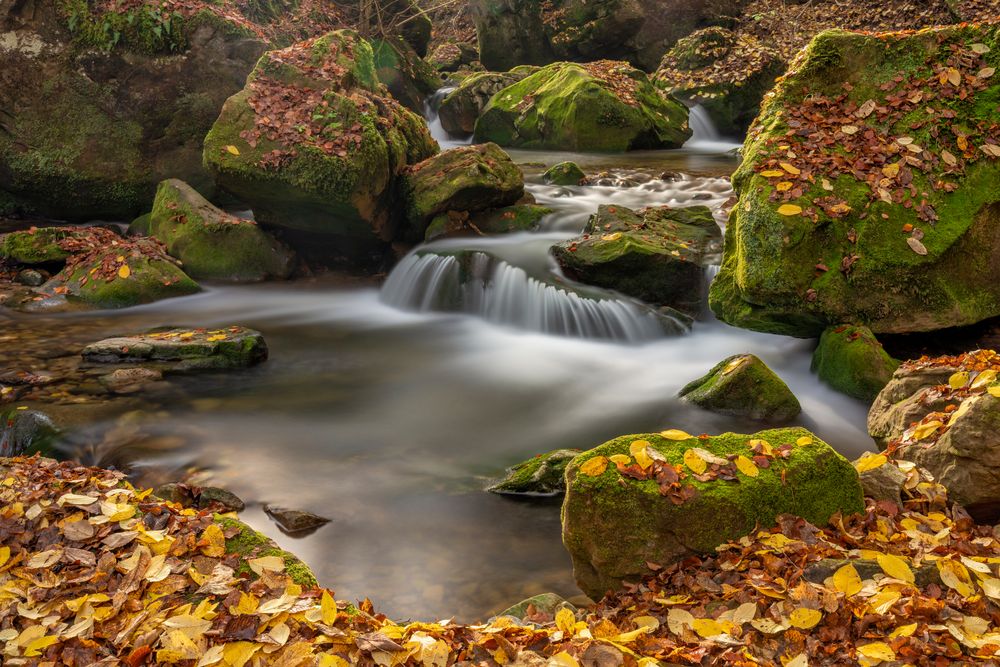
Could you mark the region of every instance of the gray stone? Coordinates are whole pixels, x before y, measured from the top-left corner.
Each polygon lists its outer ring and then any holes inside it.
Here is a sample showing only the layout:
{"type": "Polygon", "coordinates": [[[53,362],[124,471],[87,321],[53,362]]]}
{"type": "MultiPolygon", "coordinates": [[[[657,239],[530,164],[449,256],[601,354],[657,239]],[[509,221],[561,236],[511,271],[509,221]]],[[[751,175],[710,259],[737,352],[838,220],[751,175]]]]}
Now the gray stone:
{"type": "Polygon", "coordinates": [[[889,501],[898,505],[902,505],[902,491],[907,478],[906,474],[895,465],[886,464],[861,473],[860,478],[864,496],[877,501],[889,501]]]}
{"type": "Polygon", "coordinates": [[[330,521],[330,519],[322,517],[307,511],[296,510],[273,505],[265,505],[264,510],[267,514],[283,532],[292,536],[302,537],[312,533],[330,521]]]}
{"type": "Polygon", "coordinates": [[[111,338],[93,343],[84,348],[82,355],[85,360],[92,363],[154,363],[163,370],[180,371],[228,369],[252,366],[266,360],[268,353],[266,344],[260,332],[241,327],[230,327],[225,329],[209,330],[172,329],[144,334],[111,338]]]}
{"type": "Polygon", "coordinates": [[[40,271],[33,269],[24,269],[18,273],[15,279],[20,284],[31,287],[39,287],[45,282],[46,278],[40,271]]]}
{"type": "Polygon", "coordinates": [[[245,503],[238,496],[227,490],[214,486],[201,487],[180,483],[169,483],[160,486],[155,491],[156,495],[162,498],[179,504],[185,507],[201,509],[211,509],[224,512],[239,512],[245,510],[245,503]]]}
{"type": "Polygon", "coordinates": [[[5,411],[0,410],[0,457],[8,457],[19,456],[37,451],[45,453],[52,445],[59,434],[59,429],[48,415],[38,411],[32,410],[9,409],[5,411]]]}
{"type": "Polygon", "coordinates": [[[160,370],[138,367],[140,368],[130,368],[118,369],[100,378],[101,383],[111,392],[120,394],[133,393],[141,390],[151,383],[162,380],[163,374],[160,370]]]}

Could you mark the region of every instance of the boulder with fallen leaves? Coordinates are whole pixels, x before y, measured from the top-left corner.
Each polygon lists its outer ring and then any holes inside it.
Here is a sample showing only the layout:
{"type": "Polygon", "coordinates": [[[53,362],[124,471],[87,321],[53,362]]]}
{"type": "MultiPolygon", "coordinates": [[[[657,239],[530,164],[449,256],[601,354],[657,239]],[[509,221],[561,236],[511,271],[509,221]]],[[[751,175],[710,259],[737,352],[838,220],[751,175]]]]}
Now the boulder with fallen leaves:
{"type": "Polygon", "coordinates": [[[154,331],[143,334],[117,336],[94,342],[85,346],[81,353],[85,361],[96,364],[136,364],[140,363],[166,371],[218,370],[249,367],[264,362],[268,356],[268,348],[262,335],[257,331],[237,326],[214,330],[173,328],[154,331]]]}
{"type": "Polygon", "coordinates": [[[899,365],[898,361],[889,356],[872,332],[863,326],[839,325],[824,331],[814,352],[811,367],[820,379],[839,391],[865,402],[871,403],[888,382],[899,365]]]}
{"type": "Polygon", "coordinates": [[[722,320],[740,327],[806,337],[820,334],[827,326],[847,321],[865,325],[875,333],[929,331],[972,323],[1000,314],[1000,264],[993,260],[1000,247],[994,231],[1000,221],[1000,130],[995,112],[1000,100],[1000,33],[996,24],[982,23],[908,33],[863,34],[832,30],[821,34],[793,61],[790,70],[766,100],[744,148],[744,160],[732,179],[739,198],[727,227],[724,263],[710,293],[711,307],[722,320]]]}
{"type": "Polygon", "coordinates": [[[679,147],[691,136],[687,108],[675,99],[658,91],[646,74],[625,62],[603,60],[584,64],[560,62],[545,67],[515,84],[501,90],[493,96],[475,124],[476,141],[493,141],[502,146],[535,149],[608,152],[679,147]]]}
{"type": "Polygon", "coordinates": [[[823,526],[837,513],[848,514],[864,510],[859,475],[847,460],[804,428],[766,430],[753,435],[693,436],[675,429],[660,433],[621,436],[575,458],[566,471],[567,491],[562,512],[564,543],[573,558],[575,579],[583,591],[595,599],[645,575],[653,563],[658,568],[700,554],[712,554],[719,545],[752,533],[757,526],[771,525],[779,514],[791,514],[823,526]]]}
{"type": "Polygon", "coordinates": [[[403,223],[394,199],[397,179],[404,169],[438,152],[423,119],[398,104],[378,80],[371,46],[352,31],[342,30],[266,53],[248,78],[246,88],[229,99],[204,143],[204,160],[221,187],[250,206],[261,223],[311,232],[337,240],[338,249],[348,260],[359,264],[380,262],[390,244],[397,240],[403,223]]]}
{"type": "Polygon", "coordinates": [[[993,522],[1000,518],[1000,490],[995,482],[1000,474],[1000,355],[990,350],[979,350],[952,357],[924,358],[904,363],[875,401],[868,418],[868,430],[894,457],[910,461],[924,468],[948,489],[950,498],[964,506],[973,517],[982,522],[993,522]]]}
{"type": "Polygon", "coordinates": [[[177,179],[168,179],[159,185],[148,224],[149,234],[164,243],[169,253],[181,261],[186,273],[197,279],[249,282],[261,281],[270,278],[286,278],[291,272],[294,259],[293,253],[274,237],[259,227],[253,220],[238,217],[216,208],[189,185],[177,179]]]}
{"type": "Polygon", "coordinates": [[[706,285],[705,267],[717,257],[721,241],[721,232],[710,210],[702,206],[684,208],[654,207],[636,211],[621,206],[601,205],[589,221],[581,236],[553,246],[552,253],[568,277],[584,283],[615,290],[658,306],[666,306],[694,315],[700,310],[706,285]]]}

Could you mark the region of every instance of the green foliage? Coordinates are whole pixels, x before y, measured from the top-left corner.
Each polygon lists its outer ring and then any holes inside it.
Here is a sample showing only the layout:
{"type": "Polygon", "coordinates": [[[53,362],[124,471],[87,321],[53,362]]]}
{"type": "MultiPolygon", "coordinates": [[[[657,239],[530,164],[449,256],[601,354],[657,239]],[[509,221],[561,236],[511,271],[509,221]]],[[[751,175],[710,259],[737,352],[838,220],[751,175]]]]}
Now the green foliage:
{"type": "Polygon", "coordinates": [[[76,42],[82,46],[108,51],[120,47],[142,53],[153,54],[180,52],[186,48],[185,19],[176,12],[166,13],[150,4],[123,12],[101,11],[93,8],[88,0],[58,0],[58,8],[76,42]]]}

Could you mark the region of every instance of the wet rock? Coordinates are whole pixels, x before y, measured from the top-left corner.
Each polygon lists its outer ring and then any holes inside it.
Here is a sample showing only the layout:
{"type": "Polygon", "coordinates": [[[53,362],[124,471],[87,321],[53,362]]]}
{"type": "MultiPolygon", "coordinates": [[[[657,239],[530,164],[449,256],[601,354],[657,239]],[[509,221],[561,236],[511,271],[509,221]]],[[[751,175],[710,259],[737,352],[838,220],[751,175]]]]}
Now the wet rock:
{"type": "Polygon", "coordinates": [[[545,67],[494,95],[476,122],[475,135],[476,141],[492,141],[502,146],[532,149],[614,152],[643,149],[678,148],[691,136],[687,108],[676,100],[657,91],[644,72],[634,69],[626,63],[602,61],[588,64],[556,63],[545,67]]]}
{"type": "Polygon", "coordinates": [[[843,393],[870,404],[890,380],[900,363],[888,355],[870,330],[862,326],[841,325],[824,330],[812,360],[812,370],[825,382],[843,393]]]}
{"type": "MultiPolygon", "coordinates": [[[[908,476],[896,465],[886,464],[860,473],[861,484],[865,497],[878,501],[888,501],[902,506],[903,499],[902,492],[908,476]]],[[[853,464],[857,466],[857,460],[853,464]]]]}
{"type": "Polygon", "coordinates": [[[493,96],[501,90],[520,81],[535,72],[539,68],[521,65],[507,72],[480,72],[471,74],[462,81],[459,86],[442,100],[438,113],[443,128],[452,135],[461,136],[473,135],[478,118],[493,96]]]}
{"type": "Polygon", "coordinates": [[[301,537],[311,534],[331,520],[306,511],[296,510],[273,505],[265,505],[263,509],[282,531],[290,536],[301,537]]]}
{"type": "Polygon", "coordinates": [[[762,360],[751,354],[731,356],[718,364],[704,376],[686,385],[679,393],[684,400],[717,413],[776,423],[786,422],[801,413],[801,407],[797,399],[788,387],[762,360]]]}
{"type": "Polygon", "coordinates": [[[425,241],[430,241],[438,238],[477,235],[493,235],[535,230],[544,217],[554,211],[550,208],[531,204],[519,204],[517,205],[473,213],[451,211],[435,217],[428,226],[425,235],[425,241]]]}
{"type": "Polygon", "coordinates": [[[441,72],[454,72],[466,65],[470,65],[479,59],[478,49],[473,45],[461,42],[447,42],[438,45],[427,59],[428,63],[441,72]]]}
{"type": "Polygon", "coordinates": [[[222,330],[210,330],[171,329],[143,334],[105,339],[86,346],[82,352],[83,359],[92,363],[141,363],[154,362],[158,368],[174,371],[219,370],[252,366],[266,360],[268,353],[266,344],[260,332],[241,327],[232,327],[222,330]]]}
{"type": "Polygon", "coordinates": [[[421,58],[402,37],[383,37],[370,40],[374,54],[376,71],[379,79],[388,89],[392,96],[409,109],[417,113],[423,113],[425,99],[441,87],[441,79],[434,67],[421,58]]]}
{"type": "Polygon", "coordinates": [[[951,403],[950,396],[940,393],[936,388],[947,385],[949,378],[960,369],[955,365],[921,366],[905,363],[894,372],[890,381],[876,398],[869,412],[867,423],[869,433],[881,449],[904,434],[906,430],[932,412],[941,412],[951,403]]]}
{"type": "Polygon", "coordinates": [[[435,216],[449,211],[474,212],[513,204],[524,196],[524,183],[522,173],[505,152],[493,143],[451,149],[414,165],[402,179],[402,194],[414,240],[422,240],[428,225],[435,216]]]}
{"type": "Polygon", "coordinates": [[[196,279],[218,280],[238,282],[255,282],[273,278],[286,278],[291,273],[294,257],[293,253],[275,238],[263,230],[252,220],[237,217],[215,207],[189,185],[177,179],[168,179],[159,185],[148,224],[149,234],[164,243],[169,253],[182,262],[186,273],[196,279]]]}
{"type": "Polygon", "coordinates": [[[602,205],[590,219],[582,236],[553,246],[552,253],[568,277],[583,283],[615,290],[654,305],[671,307],[690,314],[700,313],[706,286],[705,266],[717,256],[721,239],[721,232],[710,210],[703,206],[674,209],[667,207],[651,207],[637,213],[625,207],[602,205]]]}
{"type": "Polygon", "coordinates": [[[779,515],[790,514],[823,527],[836,512],[851,514],[865,509],[861,486],[854,467],[827,444],[802,428],[767,430],[751,435],[729,433],[707,438],[668,439],[659,434],[624,435],[580,455],[572,461],[566,471],[567,493],[563,506],[563,541],[572,556],[576,581],[583,591],[594,599],[650,573],[648,563],[665,566],[695,554],[712,554],[720,544],[773,524],[779,515]],[[662,457],[661,470],[682,470],[686,475],[664,494],[656,480],[638,480],[622,474],[608,456],[623,456],[632,461],[635,441],[650,443],[643,450],[654,461],[662,457]],[[751,458],[769,450],[749,445],[751,440],[765,440],[773,454],[759,461],[754,477],[740,471],[730,461],[740,456],[751,458]],[[713,463],[706,462],[704,481],[697,479],[684,457],[693,447],[703,450],[713,463]]]}
{"type": "Polygon", "coordinates": [[[526,599],[500,612],[495,616],[510,616],[522,621],[535,622],[547,622],[552,620],[557,612],[564,608],[576,612],[576,607],[560,596],[554,593],[543,593],[526,599]]]}
{"type": "Polygon", "coordinates": [[[582,170],[575,162],[567,161],[555,165],[545,171],[542,177],[545,183],[550,184],[568,186],[579,185],[587,177],[582,170]]]}
{"type": "Polygon", "coordinates": [[[556,496],[565,493],[565,470],[570,461],[579,454],[580,450],[561,449],[537,456],[510,468],[501,480],[490,486],[487,490],[494,493],[509,495],[538,496],[556,496]]]}
{"type": "Polygon", "coordinates": [[[552,62],[555,58],[543,23],[539,0],[471,0],[470,6],[476,25],[480,60],[487,69],[497,71],[508,70],[519,65],[542,65],[552,62]]]}
{"type": "MultiPolygon", "coordinates": [[[[849,564],[853,565],[862,580],[874,579],[887,576],[877,561],[868,559],[840,559],[826,558],[809,565],[804,570],[803,579],[815,584],[822,585],[841,568],[849,564]]],[[[932,584],[943,586],[938,569],[935,564],[926,564],[917,568],[913,568],[916,586],[923,589],[932,584]]]]}
{"type": "Polygon", "coordinates": [[[0,406],[0,457],[11,457],[40,452],[46,455],[61,432],[50,417],[42,412],[0,406]]]}
{"type": "Polygon", "coordinates": [[[71,256],[72,252],[65,247],[67,241],[71,242],[84,236],[83,228],[67,227],[43,227],[8,233],[0,236],[0,257],[15,264],[33,266],[33,265],[63,263],[71,256]]]}
{"type": "Polygon", "coordinates": [[[31,287],[39,287],[47,280],[46,275],[39,271],[34,269],[26,269],[19,271],[15,278],[15,281],[23,285],[31,287]]]}
{"type": "Polygon", "coordinates": [[[124,394],[140,391],[150,384],[162,380],[163,374],[159,369],[141,368],[130,368],[118,369],[109,374],[100,377],[100,381],[111,393],[124,394]]]}
{"type": "Polygon", "coordinates": [[[160,486],[155,490],[155,494],[163,499],[179,503],[185,507],[200,509],[212,509],[219,512],[242,512],[245,508],[245,504],[238,496],[227,490],[218,487],[208,486],[204,487],[194,486],[182,483],[169,483],[160,486]]]}

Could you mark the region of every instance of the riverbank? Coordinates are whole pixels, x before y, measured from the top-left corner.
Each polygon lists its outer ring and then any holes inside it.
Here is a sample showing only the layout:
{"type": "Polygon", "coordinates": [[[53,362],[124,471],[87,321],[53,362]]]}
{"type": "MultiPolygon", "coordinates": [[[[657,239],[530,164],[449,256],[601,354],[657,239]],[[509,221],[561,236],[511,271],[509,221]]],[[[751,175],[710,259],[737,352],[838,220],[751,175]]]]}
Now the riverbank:
{"type": "MultiPolygon", "coordinates": [[[[994,664],[1000,641],[990,609],[1000,590],[995,571],[1000,545],[990,526],[976,526],[958,506],[948,507],[945,490],[902,462],[904,505],[868,499],[865,513],[838,519],[822,531],[792,516],[737,542],[722,545],[715,556],[693,557],[665,569],[652,562],[648,578],[594,606],[552,614],[529,607],[524,618],[500,617],[476,624],[394,621],[379,613],[368,599],[352,604],[319,587],[305,565],[230,515],[187,509],[130,486],[122,473],[41,458],[0,460],[0,599],[5,600],[0,625],[5,665],[181,664],[188,665],[558,665],[831,664],[994,664]]],[[[895,467],[875,458],[862,466],[895,467]]]]}

